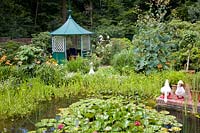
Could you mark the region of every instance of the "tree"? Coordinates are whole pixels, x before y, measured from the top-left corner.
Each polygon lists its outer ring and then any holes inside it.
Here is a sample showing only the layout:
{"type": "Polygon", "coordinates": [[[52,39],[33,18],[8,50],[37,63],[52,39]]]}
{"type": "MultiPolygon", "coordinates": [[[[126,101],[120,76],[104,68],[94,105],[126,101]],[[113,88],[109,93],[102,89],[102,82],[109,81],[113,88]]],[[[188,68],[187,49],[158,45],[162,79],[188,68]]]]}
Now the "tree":
{"type": "Polygon", "coordinates": [[[66,9],[67,11],[66,6],[66,0],[62,0],[62,23],[65,23],[67,15],[66,12],[67,14],[66,9]]]}
{"type": "Polygon", "coordinates": [[[186,21],[176,20],[172,20],[169,24],[169,28],[170,26],[173,30],[172,29],[173,34],[174,34],[172,39],[174,43],[175,43],[177,47],[176,51],[172,53],[173,58],[176,59],[176,66],[174,66],[178,69],[183,69],[182,65],[183,66],[185,66],[185,69],[188,70],[190,66],[190,68],[198,70],[200,68],[198,64],[199,64],[200,52],[200,31],[199,33],[200,27],[200,22],[192,23],[186,21]]]}

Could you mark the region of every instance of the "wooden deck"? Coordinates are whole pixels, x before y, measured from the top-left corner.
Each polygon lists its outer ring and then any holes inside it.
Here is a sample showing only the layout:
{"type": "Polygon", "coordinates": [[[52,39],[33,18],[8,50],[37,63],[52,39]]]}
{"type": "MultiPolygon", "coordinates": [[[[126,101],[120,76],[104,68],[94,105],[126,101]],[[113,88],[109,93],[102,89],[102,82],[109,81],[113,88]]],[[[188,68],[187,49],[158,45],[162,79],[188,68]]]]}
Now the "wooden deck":
{"type": "MultiPolygon", "coordinates": [[[[169,97],[168,95],[167,103],[164,102],[164,98],[163,95],[159,96],[156,100],[158,108],[159,107],[163,107],[171,109],[179,110],[183,110],[187,109],[187,111],[195,112],[193,110],[193,108],[195,104],[192,99],[191,95],[190,90],[188,87],[186,90],[186,94],[185,98],[179,99],[173,92],[169,97]]],[[[198,101],[197,106],[197,112],[200,113],[200,104],[198,101]]]]}

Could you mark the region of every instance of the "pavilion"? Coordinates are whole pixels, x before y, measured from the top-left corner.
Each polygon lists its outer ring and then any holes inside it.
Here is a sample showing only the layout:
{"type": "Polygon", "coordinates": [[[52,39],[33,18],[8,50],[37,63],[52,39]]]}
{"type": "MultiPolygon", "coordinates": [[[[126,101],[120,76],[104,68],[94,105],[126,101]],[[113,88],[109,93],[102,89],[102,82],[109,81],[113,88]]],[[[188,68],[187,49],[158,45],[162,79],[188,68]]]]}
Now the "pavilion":
{"type": "Polygon", "coordinates": [[[87,53],[91,52],[91,50],[90,37],[93,33],[85,29],[76,23],[73,19],[71,15],[71,10],[69,10],[69,13],[67,21],[60,27],[51,33],[52,37],[52,50],[53,58],[57,60],[60,65],[61,61],[66,59],[70,60],[71,58],[75,58],[78,56],[84,57],[88,54],[87,53]]]}

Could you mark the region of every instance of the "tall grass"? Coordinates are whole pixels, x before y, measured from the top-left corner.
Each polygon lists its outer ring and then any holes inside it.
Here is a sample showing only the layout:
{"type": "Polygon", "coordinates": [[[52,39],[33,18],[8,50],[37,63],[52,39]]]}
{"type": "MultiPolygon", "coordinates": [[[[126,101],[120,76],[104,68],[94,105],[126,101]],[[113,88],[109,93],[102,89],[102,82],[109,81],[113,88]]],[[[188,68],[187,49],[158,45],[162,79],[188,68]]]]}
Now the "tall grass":
{"type": "Polygon", "coordinates": [[[127,75],[121,75],[117,72],[111,67],[104,67],[106,68],[101,68],[93,75],[84,74],[80,73],[74,73],[70,74],[62,71],[64,70],[60,68],[56,69],[57,68],[40,69],[40,73],[36,74],[36,77],[32,78],[28,78],[17,86],[13,84],[16,79],[11,77],[4,81],[0,82],[0,114],[1,118],[11,117],[16,116],[24,116],[29,113],[33,111],[41,101],[45,101],[60,97],[68,97],[75,96],[84,98],[89,97],[101,97],[106,95],[113,96],[119,95],[128,96],[133,98],[139,102],[143,102],[147,99],[154,99],[160,94],[160,90],[165,80],[170,72],[166,72],[154,73],[150,75],[139,74],[132,72],[127,75]],[[51,72],[52,70],[54,74],[52,76],[51,72]]]}

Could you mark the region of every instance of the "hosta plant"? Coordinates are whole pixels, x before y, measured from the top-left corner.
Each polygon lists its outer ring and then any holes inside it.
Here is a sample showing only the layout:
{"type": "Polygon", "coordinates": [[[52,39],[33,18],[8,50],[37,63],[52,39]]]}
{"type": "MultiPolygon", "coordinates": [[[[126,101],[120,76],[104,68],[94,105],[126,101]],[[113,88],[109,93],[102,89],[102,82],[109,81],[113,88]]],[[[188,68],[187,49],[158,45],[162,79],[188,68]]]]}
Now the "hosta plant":
{"type": "Polygon", "coordinates": [[[124,132],[131,133],[135,132],[139,133],[168,132],[168,131],[172,132],[176,132],[181,130],[181,124],[176,121],[175,117],[169,114],[169,112],[165,111],[158,112],[154,109],[147,107],[143,104],[136,105],[131,99],[127,99],[123,100],[122,98],[111,98],[106,100],[98,99],[92,99],[82,100],[78,102],[73,104],[67,108],[60,109],[60,113],[57,115],[55,119],[44,119],[40,122],[36,123],[37,131],[35,132],[40,132],[44,131],[57,133],[59,132],[66,133],[70,132],[71,133],[85,132],[83,133],[114,132],[124,132]]]}

